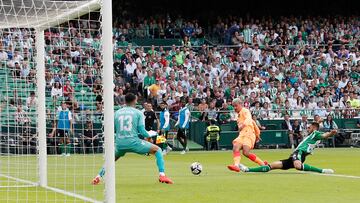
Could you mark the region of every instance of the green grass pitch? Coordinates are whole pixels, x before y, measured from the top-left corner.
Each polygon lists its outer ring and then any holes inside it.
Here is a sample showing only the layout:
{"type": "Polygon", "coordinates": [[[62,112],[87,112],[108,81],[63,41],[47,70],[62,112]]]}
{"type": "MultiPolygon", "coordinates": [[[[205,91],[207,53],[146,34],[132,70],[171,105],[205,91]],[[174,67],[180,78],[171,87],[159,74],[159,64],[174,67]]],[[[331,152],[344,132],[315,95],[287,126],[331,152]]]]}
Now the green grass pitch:
{"type": "MultiPolygon", "coordinates": [[[[179,202],[183,203],[206,202],[311,202],[360,202],[360,149],[330,149],[316,149],[314,155],[308,157],[306,163],[322,168],[331,168],[335,170],[335,174],[340,174],[346,176],[326,176],[304,173],[291,169],[287,171],[274,171],[267,173],[235,173],[229,171],[225,166],[232,163],[232,151],[206,152],[191,152],[185,155],[181,155],[177,152],[173,152],[165,157],[167,175],[173,179],[175,185],[167,185],[158,183],[156,166],[154,157],[141,156],[133,154],[128,154],[116,163],[116,194],[117,202],[179,202]],[[203,165],[203,171],[200,176],[192,175],[189,168],[190,164],[196,161],[203,165]]],[[[104,184],[92,187],[89,182],[103,162],[101,155],[74,155],[70,157],[48,157],[49,185],[67,190],[71,192],[75,191],[82,195],[95,199],[101,200],[104,196],[104,184]]],[[[83,202],[82,200],[76,199],[38,187],[10,188],[0,187],[0,202],[83,202]]],[[[291,152],[290,150],[253,150],[257,155],[270,162],[288,157],[291,152]]],[[[26,158],[13,158],[19,163],[36,161],[36,157],[28,157],[26,158]]],[[[27,166],[27,178],[36,173],[36,166],[27,166]]],[[[4,164],[10,158],[1,156],[1,171],[8,170],[4,164]]],[[[249,166],[256,166],[244,157],[241,162],[249,166]]],[[[1,185],[12,182],[3,177],[0,180],[1,185]]],[[[13,168],[14,172],[24,170],[24,168],[13,168]]],[[[13,181],[15,185],[20,183],[13,181]]]]}

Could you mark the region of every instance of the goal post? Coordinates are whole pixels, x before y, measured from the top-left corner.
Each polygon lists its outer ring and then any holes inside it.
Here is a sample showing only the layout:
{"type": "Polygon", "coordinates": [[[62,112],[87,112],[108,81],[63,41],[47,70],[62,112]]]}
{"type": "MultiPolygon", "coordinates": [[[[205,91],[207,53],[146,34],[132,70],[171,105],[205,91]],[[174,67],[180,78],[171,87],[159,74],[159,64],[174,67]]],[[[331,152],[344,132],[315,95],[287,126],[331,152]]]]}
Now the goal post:
{"type": "Polygon", "coordinates": [[[105,0],[102,5],[103,29],[102,42],[103,46],[103,60],[104,70],[103,68],[104,82],[104,123],[107,125],[104,125],[105,143],[105,171],[106,169],[105,178],[105,195],[107,202],[116,202],[115,195],[115,169],[114,136],[113,137],[114,129],[114,102],[113,98],[114,93],[113,88],[113,56],[112,28],[112,0],[105,0]]]}
{"type": "Polygon", "coordinates": [[[37,53],[36,58],[36,62],[37,84],[37,94],[38,98],[37,107],[37,113],[38,117],[37,121],[38,133],[37,135],[38,139],[38,160],[39,186],[43,187],[47,186],[47,158],[46,127],[46,105],[45,84],[45,62],[44,58],[45,54],[44,48],[45,46],[44,35],[44,31],[40,27],[35,30],[36,33],[35,38],[35,45],[37,53]]]}
{"type": "Polygon", "coordinates": [[[116,202],[115,189],[114,130],[113,71],[112,12],[112,0],[1,0],[0,5],[0,195],[0,202],[112,202],[116,202]],[[106,172],[104,184],[92,186],[91,181],[105,161],[106,172]],[[93,140],[85,137],[90,129],[93,140]]]}

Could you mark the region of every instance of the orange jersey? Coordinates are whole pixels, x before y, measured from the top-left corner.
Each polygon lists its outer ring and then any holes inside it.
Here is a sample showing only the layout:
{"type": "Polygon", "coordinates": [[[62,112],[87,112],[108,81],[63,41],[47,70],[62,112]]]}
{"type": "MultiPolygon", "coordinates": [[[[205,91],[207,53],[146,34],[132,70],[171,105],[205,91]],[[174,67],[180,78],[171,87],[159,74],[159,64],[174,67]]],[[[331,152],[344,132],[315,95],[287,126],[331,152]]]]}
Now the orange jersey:
{"type": "Polygon", "coordinates": [[[241,144],[249,146],[251,148],[253,148],[254,145],[256,140],[256,137],[259,137],[260,133],[260,129],[257,126],[255,122],[252,118],[251,114],[249,110],[245,108],[241,108],[243,109],[238,113],[238,119],[237,121],[238,125],[242,124],[245,126],[240,130],[239,135],[233,142],[241,143],[241,144]]]}
{"type": "Polygon", "coordinates": [[[239,113],[238,112],[238,117],[237,122],[239,126],[239,124],[243,124],[245,125],[244,128],[250,126],[248,127],[253,127],[253,120],[249,109],[244,108],[243,107],[239,113]]]}

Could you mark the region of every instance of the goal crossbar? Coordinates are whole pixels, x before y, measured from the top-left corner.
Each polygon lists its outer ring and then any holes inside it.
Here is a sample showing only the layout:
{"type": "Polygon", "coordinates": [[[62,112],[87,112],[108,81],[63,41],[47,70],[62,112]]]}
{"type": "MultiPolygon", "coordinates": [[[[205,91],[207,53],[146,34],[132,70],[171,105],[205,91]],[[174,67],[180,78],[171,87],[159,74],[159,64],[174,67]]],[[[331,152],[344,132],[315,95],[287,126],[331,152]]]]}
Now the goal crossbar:
{"type": "Polygon", "coordinates": [[[2,0],[0,6],[0,18],[5,20],[1,20],[0,29],[16,27],[31,28],[46,29],[46,28],[61,24],[65,22],[79,17],[89,12],[90,11],[94,11],[100,9],[100,0],[83,1],[49,0],[36,0],[32,1],[14,0],[2,0]]]}

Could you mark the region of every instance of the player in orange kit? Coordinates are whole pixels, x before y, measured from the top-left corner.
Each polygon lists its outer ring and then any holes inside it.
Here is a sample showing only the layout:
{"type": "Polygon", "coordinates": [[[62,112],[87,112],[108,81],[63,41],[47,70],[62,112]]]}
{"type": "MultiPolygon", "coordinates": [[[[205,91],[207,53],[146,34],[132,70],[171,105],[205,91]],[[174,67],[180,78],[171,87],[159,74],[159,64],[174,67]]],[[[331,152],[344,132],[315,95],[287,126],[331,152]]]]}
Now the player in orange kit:
{"type": "Polygon", "coordinates": [[[238,114],[238,120],[237,120],[239,131],[239,136],[233,140],[233,154],[234,164],[228,166],[228,169],[236,172],[240,172],[240,167],[244,167],[241,163],[240,165],[241,157],[240,150],[242,150],[243,155],[250,159],[252,161],[262,166],[267,164],[254,154],[249,152],[254,146],[256,141],[260,139],[260,130],[253,119],[249,110],[243,107],[241,99],[236,98],[232,102],[234,109],[238,114]]]}

